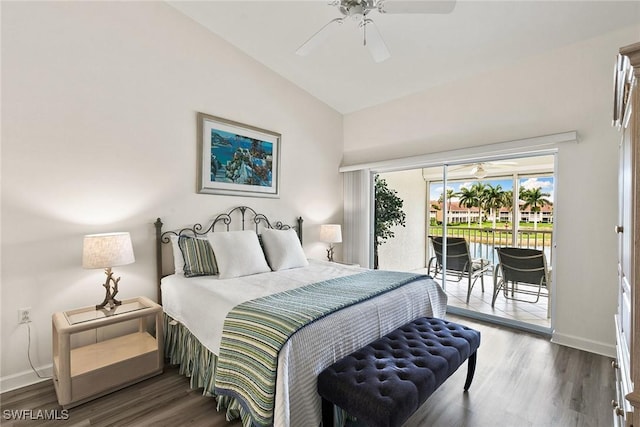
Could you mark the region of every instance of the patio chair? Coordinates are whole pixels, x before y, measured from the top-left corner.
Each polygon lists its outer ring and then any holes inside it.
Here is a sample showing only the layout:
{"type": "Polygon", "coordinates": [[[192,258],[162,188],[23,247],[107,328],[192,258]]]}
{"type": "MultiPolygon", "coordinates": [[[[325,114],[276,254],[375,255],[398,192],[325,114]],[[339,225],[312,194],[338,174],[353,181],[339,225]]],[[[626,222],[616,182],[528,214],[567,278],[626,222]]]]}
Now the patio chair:
{"type": "Polygon", "coordinates": [[[520,301],[534,303],[538,302],[542,292],[543,286],[547,291],[545,296],[548,296],[550,281],[548,268],[545,255],[542,250],[510,247],[505,247],[501,248],[496,248],[499,260],[494,272],[494,286],[492,302],[493,308],[498,295],[502,289],[505,298],[520,301]],[[535,295],[535,299],[523,299],[515,297],[517,293],[528,295],[535,295]]]}
{"type": "MultiPolygon", "coordinates": [[[[484,275],[490,268],[490,261],[483,259],[472,259],[469,252],[469,247],[467,241],[461,237],[447,237],[446,242],[446,274],[457,276],[457,281],[461,281],[463,277],[468,279],[467,294],[466,302],[469,303],[471,292],[474,285],[478,278],[480,278],[482,291],[484,293],[484,275]]],[[[435,277],[443,269],[443,238],[438,236],[429,236],[436,255],[429,260],[427,271],[430,275],[433,266],[433,276],[435,277]]]]}

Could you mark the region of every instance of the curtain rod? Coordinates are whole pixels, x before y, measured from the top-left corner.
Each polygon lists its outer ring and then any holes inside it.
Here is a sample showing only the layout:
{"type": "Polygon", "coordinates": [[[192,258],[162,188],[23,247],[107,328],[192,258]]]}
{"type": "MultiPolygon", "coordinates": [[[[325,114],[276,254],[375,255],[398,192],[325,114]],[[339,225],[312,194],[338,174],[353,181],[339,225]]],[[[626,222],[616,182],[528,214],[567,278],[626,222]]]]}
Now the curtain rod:
{"type": "Polygon", "coordinates": [[[362,170],[384,171],[391,170],[407,169],[442,164],[462,163],[466,161],[471,161],[475,162],[498,156],[541,154],[556,149],[558,144],[569,142],[578,142],[578,134],[576,130],[567,132],[483,145],[408,157],[358,164],[341,166],[338,172],[348,172],[362,170]]]}

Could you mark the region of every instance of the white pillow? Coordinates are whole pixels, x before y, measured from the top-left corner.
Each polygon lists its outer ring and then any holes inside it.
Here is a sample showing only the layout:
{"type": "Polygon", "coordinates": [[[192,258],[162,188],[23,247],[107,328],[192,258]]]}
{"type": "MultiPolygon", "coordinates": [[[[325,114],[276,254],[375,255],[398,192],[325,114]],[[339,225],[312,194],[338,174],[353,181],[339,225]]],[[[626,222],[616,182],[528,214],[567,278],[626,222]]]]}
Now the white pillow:
{"type": "Polygon", "coordinates": [[[283,230],[265,229],[262,233],[262,241],[268,262],[273,271],[307,266],[308,262],[300,243],[297,233],[293,229],[283,230]]]}
{"type": "Polygon", "coordinates": [[[175,274],[184,274],[184,258],[178,244],[179,238],[177,235],[170,235],[170,239],[173,253],[175,274]]]}
{"type": "Polygon", "coordinates": [[[266,261],[256,233],[250,229],[243,231],[217,232],[208,234],[209,243],[210,242],[214,252],[218,268],[220,279],[225,279],[249,275],[271,271],[266,261]]]}

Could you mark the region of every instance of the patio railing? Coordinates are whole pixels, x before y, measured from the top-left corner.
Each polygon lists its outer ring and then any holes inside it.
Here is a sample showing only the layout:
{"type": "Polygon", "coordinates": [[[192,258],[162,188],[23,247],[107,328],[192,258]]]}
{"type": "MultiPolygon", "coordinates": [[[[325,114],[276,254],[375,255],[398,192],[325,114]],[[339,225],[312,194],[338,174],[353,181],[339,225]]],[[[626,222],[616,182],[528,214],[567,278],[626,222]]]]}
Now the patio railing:
{"type": "MultiPolygon", "coordinates": [[[[485,228],[481,229],[456,226],[447,227],[447,236],[452,237],[462,237],[466,239],[469,245],[470,253],[473,258],[481,258],[489,260],[494,265],[498,262],[495,247],[514,246],[513,238],[514,230],[503,228],[485,228]]],[[[515,246],[522,248],[529,248],[543,250],[547,259],[547,263],[550,267],[552,263],[553,247],[553,234],[551,230],[518,229],[516,237],[515,246]]],[[[442,227],[430,227],[430,235],[437,236],[442,236],[442,227]]],[[[428,253],[428,259],[433,256],[433,247],[429,244],[428,253]]]]}

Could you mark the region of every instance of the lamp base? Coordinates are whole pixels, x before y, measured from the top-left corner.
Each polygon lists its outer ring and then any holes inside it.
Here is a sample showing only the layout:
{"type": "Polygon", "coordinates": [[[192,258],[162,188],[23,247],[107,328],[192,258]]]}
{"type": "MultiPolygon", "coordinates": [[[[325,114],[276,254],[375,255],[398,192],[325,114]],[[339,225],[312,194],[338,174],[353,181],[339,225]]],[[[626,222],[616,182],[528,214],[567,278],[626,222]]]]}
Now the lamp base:
{"type": "Polygon", "coordinates": [[[118,300],[114,298],[118,292],[118,284],[120,280],[120,276],[116,279],[113,278],[113,273],[111,268],[106,268],[105,271],[107,278],[105,282],[102,286],[105,287],[106,294],[104,299],[102,303],[96,306],[96,310],[100,310],[104,309],[108,310],[112,310],[117,306],[123,304],[118,300]],[[113,286],[110,284],[113,283],[113,286]]]}
{"type": "Polygon", "coordinates": [[[327,250],[327,255],[328,261],[333,262],[334,248],[333,246],[329,246],[329,247],[327,250]]]}

